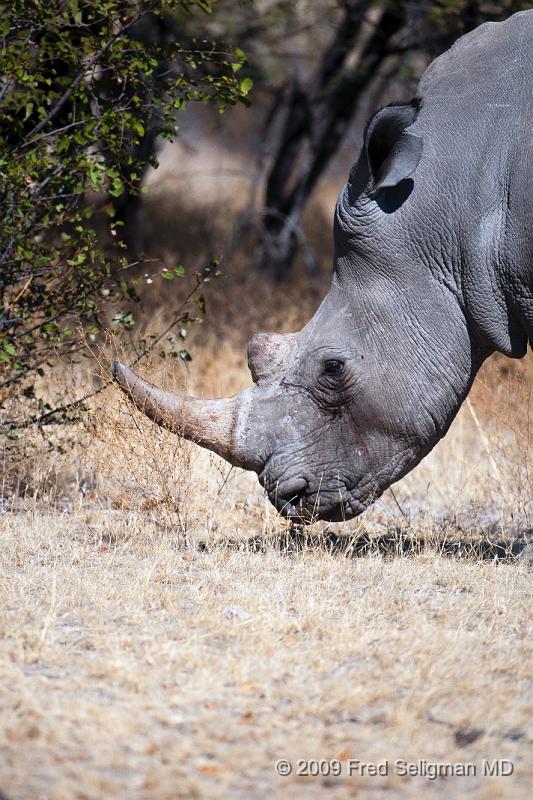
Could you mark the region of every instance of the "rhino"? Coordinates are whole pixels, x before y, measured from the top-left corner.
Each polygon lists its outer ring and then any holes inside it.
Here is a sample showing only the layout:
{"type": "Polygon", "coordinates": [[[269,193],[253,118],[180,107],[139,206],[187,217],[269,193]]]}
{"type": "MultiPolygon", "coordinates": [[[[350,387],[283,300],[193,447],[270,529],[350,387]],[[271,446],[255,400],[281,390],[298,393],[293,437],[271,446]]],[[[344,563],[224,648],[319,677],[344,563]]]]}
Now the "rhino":
{"type": "Polygon", "coordinates": [[[122,363],[113,366],[115,380],[138,407],[155,422],[211,450],[235,466],[256,472],[272,503],[286,517],[296,520],[347,520],[360,514],[383,492],[417,465],[446,433],[484,360],[496,351],[512,358],[522,358],[533,340],[533,124],[533,12],[525,10],[500,23],[487,22],[461,38],[425,70],[414,100],[378,109],[365,128],[361,151],[339,196],[334,215],[334,264],[330,289],[311,321],[296,334],[260,333],[250,337],[247,362],[255,385],[230,398],[202,399],[169,393],[145,381],[122,363]]]}

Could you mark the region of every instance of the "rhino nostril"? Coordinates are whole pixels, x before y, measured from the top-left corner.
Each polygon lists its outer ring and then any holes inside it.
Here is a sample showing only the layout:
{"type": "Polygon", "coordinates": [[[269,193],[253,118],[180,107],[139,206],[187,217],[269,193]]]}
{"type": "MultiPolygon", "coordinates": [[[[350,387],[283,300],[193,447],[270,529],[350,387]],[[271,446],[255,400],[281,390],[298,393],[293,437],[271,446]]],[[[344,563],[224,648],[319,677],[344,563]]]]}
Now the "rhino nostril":
{"type": "Polygon", "coordinates": [[[298,501],[303,497],[308,486],[308,481],[304,478],[294,478],[277,484],[276,489],[276,494],[279,500],[283,500],[288,503],[293,503],[298,501]]]}

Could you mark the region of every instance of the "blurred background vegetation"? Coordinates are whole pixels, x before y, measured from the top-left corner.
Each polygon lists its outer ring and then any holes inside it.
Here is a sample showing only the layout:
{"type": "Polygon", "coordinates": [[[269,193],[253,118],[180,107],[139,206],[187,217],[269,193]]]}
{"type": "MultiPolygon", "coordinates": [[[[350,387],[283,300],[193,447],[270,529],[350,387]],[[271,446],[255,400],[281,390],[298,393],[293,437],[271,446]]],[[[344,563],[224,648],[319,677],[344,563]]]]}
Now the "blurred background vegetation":
{"type": "Polygon", "coordinates": [[[76,419],[86,400],[107,383],[93,368],[118,347],[132,364],[151,354],[185,364],[191,359],[189,328],[204,318],[207,297],[213,353],[228,336],[241,346],[251,331],[270,326],[287,329],[302,323],[326,286],[332,263],[331,216],[336,196],[356,155],[365,121],[376,106],[412,97],[425,66],[460,36],[486,20],[500,20],[533,4],[514,0],[495,3],[476,0],[252,0],[19,0],[0,4],[0,431],[11,437],[28,425],[47,426],[76,419]],[[50,376],[69,368],[79,374],[68,391],[50,376]]]}

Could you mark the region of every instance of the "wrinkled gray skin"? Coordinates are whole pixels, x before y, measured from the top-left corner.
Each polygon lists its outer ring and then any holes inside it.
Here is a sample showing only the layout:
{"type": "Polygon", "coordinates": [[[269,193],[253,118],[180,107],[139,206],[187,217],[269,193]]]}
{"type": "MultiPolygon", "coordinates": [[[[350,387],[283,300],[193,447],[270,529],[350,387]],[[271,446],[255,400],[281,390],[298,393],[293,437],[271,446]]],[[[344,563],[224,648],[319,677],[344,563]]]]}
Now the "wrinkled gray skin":
{"type": "MultiPolygon", "coordinates": [[[[362,153],[340,195],[334,217],[335,261],[331,288],[312,320],[299,333],[286,336],[263,334],[250,339],[249,362],[256,386],[237,397],[228,450],[199,435],[199,441],[237,464],[256,471],[272,502],[283,514],[294,518],[340,520],[358,515],[391,484],[411,470],[446,433],[484,359],[495,351],[522,358],[533,335],[533,12],[523,12],[500,24],[488,23],[462,38],[428,68],[419,85],[420,110],[412,106],[379,112],[367,129],[362,153]]],[[[117,379],[140,407],[144,398],[131,389],[132,374],[118,365],[117,379]]],[[[149,414],[163,425],[160,413],[149,414]]]]}

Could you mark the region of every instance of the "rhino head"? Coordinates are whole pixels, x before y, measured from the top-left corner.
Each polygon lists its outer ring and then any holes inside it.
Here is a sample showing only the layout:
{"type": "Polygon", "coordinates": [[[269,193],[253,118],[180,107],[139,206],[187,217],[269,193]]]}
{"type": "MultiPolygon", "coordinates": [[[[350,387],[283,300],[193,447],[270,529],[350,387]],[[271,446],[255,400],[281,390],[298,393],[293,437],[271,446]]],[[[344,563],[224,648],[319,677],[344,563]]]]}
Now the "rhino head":
{"type": "Polygon", "coordinates": [[[151,385],[122,364],[114,364],[115,379],[137,406],[155,422],[217,453],[232,464],[256,472],[272,503],[285,517],[337,521],[357,516],[392,483],[412,469],[445,433],[471,385],[475,373],[487,353],[473,337],[457,287],[449,277],[451,252],[429,252],[426,245],[440,221],[438,201],[430,194],[431,158],[424,167],[424,129],[419,101],[384,108],[375,115],[366,129],[362,151],[338,200],[335,215],[335,262],[331,288],[311,321],[298,333],[282,335],[266,333],[251,337],[247,357],[255,386],[231,398],[207,400],[171,394],[151,385]]]}

